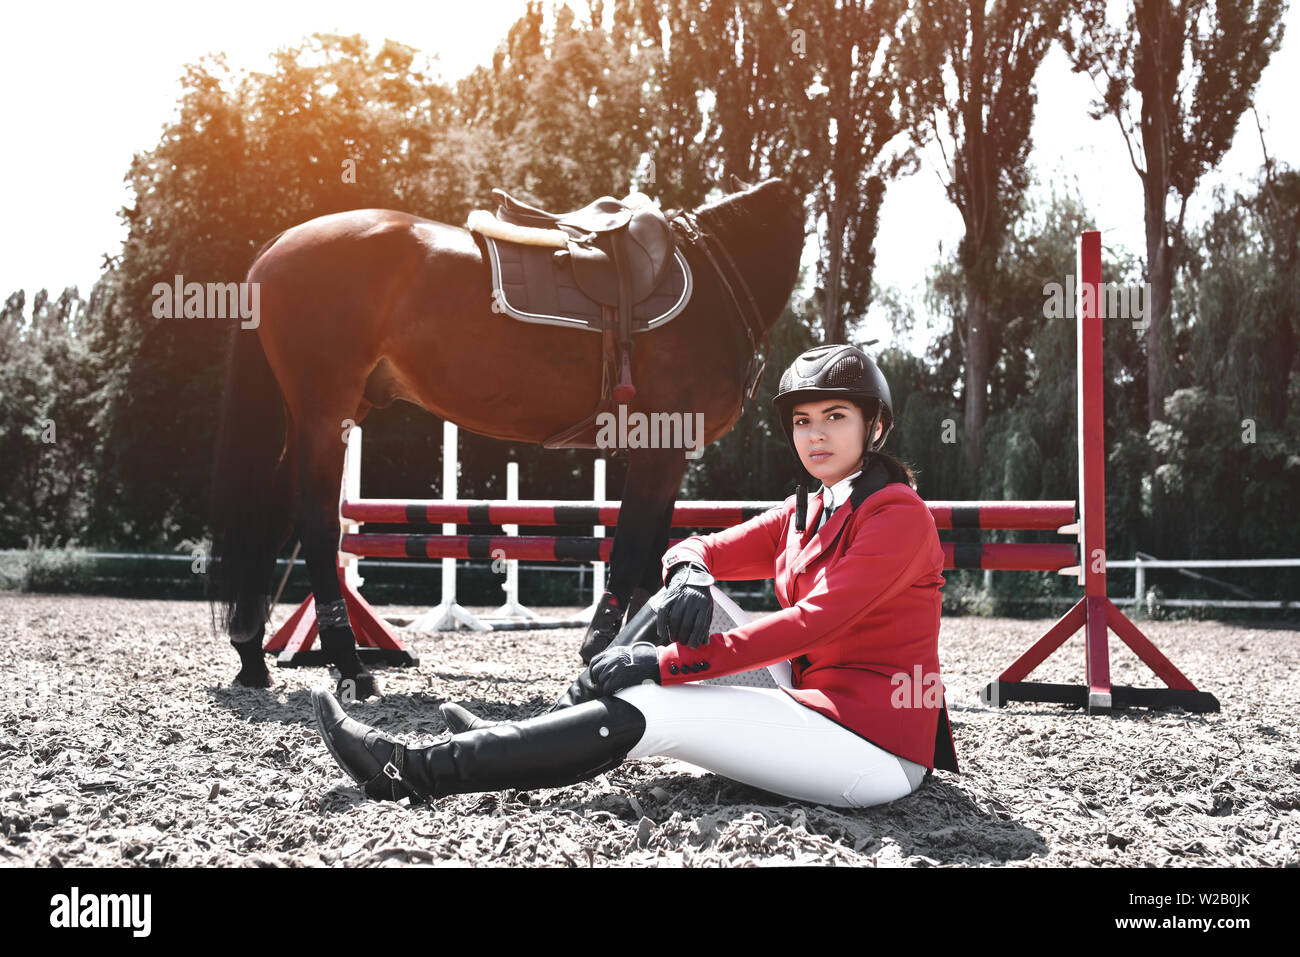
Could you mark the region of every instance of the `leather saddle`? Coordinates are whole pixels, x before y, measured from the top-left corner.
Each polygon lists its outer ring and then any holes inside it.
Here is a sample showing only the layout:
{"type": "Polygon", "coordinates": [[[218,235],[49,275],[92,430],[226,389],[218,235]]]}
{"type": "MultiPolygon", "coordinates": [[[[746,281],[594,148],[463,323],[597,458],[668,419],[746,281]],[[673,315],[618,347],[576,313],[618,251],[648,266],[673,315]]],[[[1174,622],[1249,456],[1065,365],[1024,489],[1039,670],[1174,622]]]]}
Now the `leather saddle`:
{"type": "MultiPolygon", "coordinates": [[[[524,203],[498,189],[493,192],[499,203],[497,217],[502,221],[528,227],[550,228],[564,231],[568,237],[566,244],[575,280],[582,291],[597,302],[617,307],[626,299],[633,305],[643,301],[657,288],[670,262],[675,246],[671,230],[661,211],[653,205],[633,208],[611,197],[603,197],[571,213],[553,214],[524,203]]],[[[563,254],[557,254],[557,260],[563,262],[563,254]]]]}
{"type": "Polygon", "coordinates": [[[595,448],[595,417],[635,397],[630,364],[634,333],[643,333],[671,321],[688,305],[693,288],[689,266],[676,244],[667,218],[649,198],[635,192],[622,201],[606,195],[573,212],[553,213],[511,197],[504,190],[494,189],[496,212],[471,212],[466,226],[483,238],[492,269],[494,309],[524,321],[546,323],[600,332],[604,338],[602,389],[596,410],[583,421],[545,440],[545,448],[595,448]]]}

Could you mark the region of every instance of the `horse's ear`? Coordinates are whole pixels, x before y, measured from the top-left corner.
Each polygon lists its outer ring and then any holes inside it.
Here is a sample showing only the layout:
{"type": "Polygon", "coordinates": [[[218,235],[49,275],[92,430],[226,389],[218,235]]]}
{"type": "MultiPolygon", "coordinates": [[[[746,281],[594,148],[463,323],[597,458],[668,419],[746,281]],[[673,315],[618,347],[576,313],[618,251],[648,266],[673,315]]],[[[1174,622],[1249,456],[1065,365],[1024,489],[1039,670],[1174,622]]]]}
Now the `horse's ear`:
{"type": "Polygon", "coordinates": [[[729,178],[730,187],[732,192],[741,192],[749,190],[752,184],[747,183],[740,179],[732,173],[729,178]]]}

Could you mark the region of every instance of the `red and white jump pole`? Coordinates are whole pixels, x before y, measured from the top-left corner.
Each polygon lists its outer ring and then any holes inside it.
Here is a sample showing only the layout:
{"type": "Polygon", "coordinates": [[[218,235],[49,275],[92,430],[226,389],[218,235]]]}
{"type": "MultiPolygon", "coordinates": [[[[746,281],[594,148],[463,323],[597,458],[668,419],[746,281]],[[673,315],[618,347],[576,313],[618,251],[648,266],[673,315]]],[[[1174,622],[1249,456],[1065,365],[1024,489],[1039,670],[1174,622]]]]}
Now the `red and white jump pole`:
{"type": "MultiPolygon", "coordinates": [[[[511,559],[506,562],[506,579],[502,587],[506,594],[506,601],[491,613],[490,618],[499,619],[522,619],[528,621],[542,621],[541,617],[518,601],[518,578],[519,564],[517,560],[511,559]]],[[[507,501],[518,501],[518,489],[519,467],[517,462],[512,461],[507,464],[507,501]]],[[[508,536],[518,536],[518,524],[505,523],[502,528],[508,536]]]]}
{"type": "MultiPolygon", "coordinates": [[[[492,628],[462,606],[456,600],[456,563],[453,557],[444,557],[442,564],[442,591],[439,605],[414,619],[408,627],[413,631],[420,632],[452,631],[462,626],[478,631],[491,631],[492,628]]],[[[458,462],[458,429],[454,423],[443,421],[444,432],[442,472],[443,502],[454,502],[457,494],[458,462]]],[[[454,524],[446,522],[443,526],[443,535],[454,534],[456,530],[454,524]]],[[[352,551],[345,542],[340,549],[345,552],[352,551]]],[[[360,556],[366,552],[351,552],[360,556]]]]}

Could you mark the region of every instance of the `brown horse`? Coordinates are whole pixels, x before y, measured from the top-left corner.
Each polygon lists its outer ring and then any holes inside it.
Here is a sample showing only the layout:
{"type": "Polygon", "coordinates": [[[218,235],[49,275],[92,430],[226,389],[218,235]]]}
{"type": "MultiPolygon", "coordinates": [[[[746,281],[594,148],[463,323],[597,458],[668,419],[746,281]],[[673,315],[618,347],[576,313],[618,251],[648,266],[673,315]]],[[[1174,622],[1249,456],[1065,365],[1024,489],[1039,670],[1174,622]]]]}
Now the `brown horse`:
{"type": "MultiPolygon", "coordinates": [[[[371,409],[404,399],[476,433],[508,441],[538,443],[591,414],[602,387],[602,336],[516,320],[492,307],[490,269],[477,239],[467,230],[391,210],[365,209],[324,216],[289,229],[265,244],[250,268],[247,280],[261,284],[257,328],[233,328],[213,478],[210,596],[244,664],[235,681],[263,688],[271,683],[262,652],[276,554],[296,531],[308,567],[325,654],[362,696],[373,691],[373,679],[361,669],[337,578],[336,555],[340,540],[338,501],[348,419],[359,424],[371,409]]],[[[631,364],[637,391],[628,411],[703,413],[705,442],[715,441],[738,421],[758,330],[763,340],[782,312],[797,277],[804,236],[803,204],[784,181],[769,178],[688,213],[669,213],[676,241],[693,271],[694,291],[686,311],[661,327],[638,334],[631,364]]],[[[681,449],[632,448],[614,541],[608,587],[581,651],[584,661],[611,641],[632,603],[658,589],[674,501],[688,462],[681,449]]]]}

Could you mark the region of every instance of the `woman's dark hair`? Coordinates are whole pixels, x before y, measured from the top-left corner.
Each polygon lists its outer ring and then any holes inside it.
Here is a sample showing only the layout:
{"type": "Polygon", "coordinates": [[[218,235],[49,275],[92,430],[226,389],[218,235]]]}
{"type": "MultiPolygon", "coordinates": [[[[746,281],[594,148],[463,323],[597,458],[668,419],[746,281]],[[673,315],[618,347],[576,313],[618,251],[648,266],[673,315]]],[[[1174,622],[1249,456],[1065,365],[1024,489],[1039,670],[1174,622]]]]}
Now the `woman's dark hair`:
{"type": "MultiPolygon", "coordinates": [[[[878,460],[888,472],[890,482],[901,482],[916,490],[915,476],[912,469],[895,457],[882,451],[865,451],[862,461],[862,474],[854,481],[854,488],[860,482],[864,480],[872,460],[878,460]]],[[[869,430],[879,405],[879,400],[871,399],[855,399],[853,401],[861,411],[869,430]]]]}
{"type": "Polygon", "coordinates": [[[901,482],[908,485],[915,490],[916,484],[914,473],[909,467],[893,456],[887,453],[876,451],[867,453],[864,457],[864,473],[855,480],[854,485],[865,478],[867,464],[873,459],[880,461],[890,475],[890,482],[901,482]]]}

